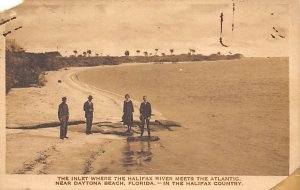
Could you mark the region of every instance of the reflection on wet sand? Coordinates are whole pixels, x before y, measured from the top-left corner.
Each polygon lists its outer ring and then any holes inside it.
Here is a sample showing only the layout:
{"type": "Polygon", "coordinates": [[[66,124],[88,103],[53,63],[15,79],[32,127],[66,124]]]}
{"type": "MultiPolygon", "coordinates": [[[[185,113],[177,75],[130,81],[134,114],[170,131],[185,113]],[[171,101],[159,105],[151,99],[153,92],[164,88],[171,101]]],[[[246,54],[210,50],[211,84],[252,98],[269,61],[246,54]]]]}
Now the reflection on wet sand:
{"type": "MultiPolygon", "coordinates": [[[[153,152],[157,153],[162,151],[163,146],[162,146],[160,141],[160,137],[155,135],[150,137],[146,136],[133,136],[135,135],[127,137],[127,141],[123,153],[123,166],[127,174],[132,172],[144,174],[149,173],[149,170],[153,172],[153,169],[150,163],[153,159],[153,152]],[[155,147],[155,150],[152,148],[155,147]]],[[[150,130],[157,135],[157,132],[162,132],[166,130],[173,131],[172,127],[182,127],[178,122],[167,120],[156,120],[150,123],[150,130]]],[[[141,133],[140,128],[138,127],[133,131],[140,135],[141,133]]],[[[139,122],[135,124],[139,127],[139,122]]]]}
{"type": "MultiPolygon", "coordinates": [[[[92,151],[92,157],[87,159],[87,170],[86,174],[139,174],[144,175],[148,174],[161,173],[164,162],[170,160],[169,156],[174,155],[172,152],[166,152],[168,151],[163,144],[164,144],[167,137],[174,135],[177,130],[180,131],[181,126],[177,121],[163,120],[155,120],[150,122],[150,126],[151,134],[150,138],[147,136],[141,136],[140,122],[136,120],[130,133],[127,132],[127,128],[120,122],[101,122],[93,123],[92,132],[93,133],[92,137],[106,138],[111,140],[111,143],[114,143],[113,148],[107,148],[103,153],[101,149],[99,154],[94,154],[92,151]],[[157,157],[153,159],[154,153],[157,157]]],[[[79,124],[70,127],[70,132],[75,132],[78,134],[85,133],[85,124],[79,124]]]]}
{"type": "Polygon", "coordinates": [[[127,171],[129,171],[135,167],[141,167],[147,164],[147,162],[151,162],[151,161],[153,157],[153,153],[151,151],[151,142],[149,141],[141,141],[137,142],[127,142],[127,143],[124,149],[123,156],[124,154],[123,162],[123,166],[125,167],[127,171]]]}

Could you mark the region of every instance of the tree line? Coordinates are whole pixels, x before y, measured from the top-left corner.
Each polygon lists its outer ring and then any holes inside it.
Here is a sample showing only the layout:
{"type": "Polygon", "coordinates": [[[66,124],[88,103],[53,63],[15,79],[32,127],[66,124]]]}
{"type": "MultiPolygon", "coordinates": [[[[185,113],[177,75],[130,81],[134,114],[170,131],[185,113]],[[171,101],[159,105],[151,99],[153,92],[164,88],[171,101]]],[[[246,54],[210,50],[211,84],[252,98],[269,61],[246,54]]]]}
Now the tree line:
{"type": "MultiPolygon", "coordinates": [[[[161,52],[160,55],[158,53],[159,49],[157,48],[154,49],[155,53],[155,54],[152,53],[147,51],[141,52],[141,50],[136,50],[136,55],[134,56],[164,56],[168,55],[164,52],[161,52]],[[140,54],[143,53],[142,55],[140,54]]],[[[81,54],[77,54],[80,52],[76,50],[73,50],[74,55],[70,55],[76,57],[91,57],[92,55],[92,50],[83,51],[81,54]]],[[[190,55],[195,55],[196,50],[194,49],[189,49],[187,54],[190,55]]],[[[125,56],[130,56],[130,52],[129,50],[125,50],[124,53],[125,56]]],[[[103,54],[101,52],[100,54],[96,52],[94,54],[95,57],[103,56],[103,54]]],[[[174,49],[169,49],[170,55],[173,55],[174,53],[174,49]]],[[[221,53],[219,52],[218,52],[219,54],[221,53]]],[[[133,56],[132,54],[131,56],[133,56]]]]}
{"type": "Polygon", "coordinates": [[[11,88],[16,87],[42,86],[46,83],[45,76],[47,71],[51,71],[69,67],[84,67],[104,65],[115,65],[123,63],[144,63],[149,62],[156,63],[173,62],[171,63],[197,61],[212,61],[219,60],[238,59],[244,56],[240,54],[223,55],[219,52],[207,56],[200,54],[195,54],[195,49],[190,49],[187,54],[174,55],[174,49],[170,49],[168,55],[162,52],[161,55],[158,55],[159,48],[154,49],[156,54],[153,54],[146,51],[142,52],[144,56],[139,56],[141,52],[140,50],[136,50],[136,56],[130,56],[129,50],[124,50],[124,56],[102,56],[102,54],[95,53],[95,56],[92,56],[92,51],[88,50],[79,55],[77,50],[73,51],[74,55],[70,57],[64,57],[58,52],[33,53],[29,52],[13,43],[6,43],[7,47],[6,48],[6,92],[8,93],[11,88]]]}

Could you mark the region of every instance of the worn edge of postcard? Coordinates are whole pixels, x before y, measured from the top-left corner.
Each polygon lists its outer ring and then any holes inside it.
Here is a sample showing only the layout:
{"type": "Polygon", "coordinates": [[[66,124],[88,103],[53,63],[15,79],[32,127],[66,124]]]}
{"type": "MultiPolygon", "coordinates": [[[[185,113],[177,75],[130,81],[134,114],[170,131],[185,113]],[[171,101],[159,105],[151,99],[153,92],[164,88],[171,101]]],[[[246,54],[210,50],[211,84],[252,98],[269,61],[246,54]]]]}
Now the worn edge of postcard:
{"type": "MultiPolygon", "coordinates": [[[[271,184],[275,187],[271,189],[288,189],[292,190],[300,188],[299,166],[300,166],[300,121],[300,62],[300,18],[299,20],[300,11],[299,0],[290,0],[289,9],[290,7],[290,21],[289,34],[290,38],[289,43],[289,84],[290,136],[290,153],[289,172],[290,176],[240,176],[245,185],[242,189],[261,189],[261,185],[265,187],[271,184]]],[[[0,189],[6,190],[7,189],[114,189],[117,187],[89,186],[54,186],[58,176],[64,177],[65,175],[8,175],[5,173],[6,151],[6,132],[5,111],[6,109],[5,98],[5,39],[2,35],[0,37],[0,73],[1,71],[0,80],[0,104],[1,102],[0,111],[1,115],[0,146],[0,189]]],[[[146,189],[153,188],[152,186],[126,186],[120,189],[146,189]]],[[[236,189],[229,186],[225,186],[212,188],[212,187],[207,188],[201,186],[202,189],[236,189]]],[[[1,35],[5,29],[3,25],[0,27],[1,35]]],[[[196,188],[184,186],[185,189],[196,189],[196,188]]],[[[172,187],[172,189],[180,189],[182,186],[172,187]]],[[[83,175],[66,175],[68,176],[81,176],[83,175]]],[[[171,189],[171,187],[161,188],[162,189],[171,189]]]]}

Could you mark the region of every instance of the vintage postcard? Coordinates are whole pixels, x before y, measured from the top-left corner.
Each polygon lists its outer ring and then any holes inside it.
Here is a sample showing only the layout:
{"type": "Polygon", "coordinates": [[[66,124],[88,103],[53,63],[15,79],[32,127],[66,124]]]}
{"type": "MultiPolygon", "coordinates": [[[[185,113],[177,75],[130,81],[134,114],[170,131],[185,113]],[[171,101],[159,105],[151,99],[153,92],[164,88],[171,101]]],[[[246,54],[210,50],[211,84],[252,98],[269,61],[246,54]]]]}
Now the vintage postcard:
{"type": "Polygon", "coordinates": [[[188,0],[184,1],[174,0],[115,0],[21,0],[0,2],[1,118],[0,190],[31,189],[119,189],[126,190],[149,189],[179,189],[290,190],[300,190],[300,145],[300,111],[300,34],[300,8],[298,0],[188,0]]]}

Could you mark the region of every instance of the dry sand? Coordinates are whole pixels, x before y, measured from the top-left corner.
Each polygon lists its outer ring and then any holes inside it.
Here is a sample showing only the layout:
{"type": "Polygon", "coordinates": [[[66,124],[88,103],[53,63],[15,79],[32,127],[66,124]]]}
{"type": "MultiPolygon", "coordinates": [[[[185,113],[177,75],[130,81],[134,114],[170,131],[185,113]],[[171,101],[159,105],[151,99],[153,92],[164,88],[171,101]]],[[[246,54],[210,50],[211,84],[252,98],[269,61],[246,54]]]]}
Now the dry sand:
{"type": "MultiPolygon", "coordinates": [[[[166,129],[154,125],[152,134],[159,136],[161,140],[157,142],[144,142],[126,143],[123,136],[95,133],[89,137],[84,134],[84,125],[70,126],[69,139],[64,141],[58,140],[58,128],[51,128],[31,130],[7,129],[7,173],[89,174],[166,174],[255,175],[288,175],[289,155],[288,88],[288,58],[248,58],[243,60],[190,63],[166,64],[151,64],[89,68],[75,68],[49,73],[47,77],[48,81],[45,87],[39,88],[13,89],[7,96],[7,126],[11,127],[57,121],[57,109],[61,96],[67,96],[71,114],[71,120],[84,119],[82,105],[88,95],[93,94],[96,109],[95,122],[111,121],[114,126],[108,130],[122,133],[126,129],[119,124],[121,115],[123,94],[128,93],[132,95],[135,105],[135,119],[138,118],[138,104],[143,94],[148,96],[156,112],[152,119],[165,119],[180,122],[182,127],[166,129]],[[66,157],[73,157],[65,163],[66,157]],[[62,79],[62,84],[56,81],[62,79]],[[30,148],[24,149],[28,144],[30,148]]],[[[95,132],[106,127],[98,127],[96,123],[94,127],[95,132]]],[[[138,135],[139,130],[135,128],[134,135],[138,135]]]]}

